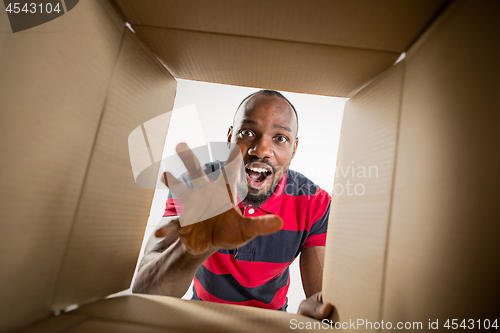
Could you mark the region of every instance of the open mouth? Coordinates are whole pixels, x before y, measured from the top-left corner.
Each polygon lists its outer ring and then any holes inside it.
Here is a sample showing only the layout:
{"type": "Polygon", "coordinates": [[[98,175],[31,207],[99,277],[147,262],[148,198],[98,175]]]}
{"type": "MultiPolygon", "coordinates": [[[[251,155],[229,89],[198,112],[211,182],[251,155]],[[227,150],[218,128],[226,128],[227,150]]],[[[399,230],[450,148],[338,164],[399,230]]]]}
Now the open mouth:
{"type": "Polygon", "coordinates": [[[250,186],[254,188],[262,188],[266,184],[273,172],[270,166],[266,164],[260,163],[251,163],[245,166],[246,175],[250,186]]]}

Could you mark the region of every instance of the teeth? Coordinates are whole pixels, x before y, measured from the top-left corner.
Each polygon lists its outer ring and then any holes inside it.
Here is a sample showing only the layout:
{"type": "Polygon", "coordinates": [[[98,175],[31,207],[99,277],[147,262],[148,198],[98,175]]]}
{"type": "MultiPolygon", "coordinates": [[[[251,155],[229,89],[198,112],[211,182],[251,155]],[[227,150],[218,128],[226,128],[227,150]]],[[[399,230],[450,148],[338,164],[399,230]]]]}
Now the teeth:
{"type": "Polygon", "coordinates": [[[247,169],[251,170],[255,172],[263,173],[268,172],[268,170],[263,168],[248,167],[247,169]]]}

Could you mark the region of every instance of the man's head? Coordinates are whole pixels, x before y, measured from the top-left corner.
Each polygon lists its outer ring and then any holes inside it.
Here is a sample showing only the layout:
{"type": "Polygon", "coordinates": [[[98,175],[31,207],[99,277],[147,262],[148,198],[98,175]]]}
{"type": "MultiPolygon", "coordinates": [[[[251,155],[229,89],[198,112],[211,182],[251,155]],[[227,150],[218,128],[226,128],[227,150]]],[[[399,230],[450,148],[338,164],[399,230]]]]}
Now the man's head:
{"type": "Polygon", "coordinates": [[[238,184],[239,188],[247,187],[248,192],[245,201],[250,204],[258,206],[265,202],[274,192],[279,182],[287,170],[296,151],[298,143],[297,133],[298,129],[298,119],[295,109],[287,99],[277,91],[267,90],[261,90],[245,98],[238,108],[234,116],[233,125],[228,132],[228,143],[237,144],[242,152],[245,170],[238,184]]]}

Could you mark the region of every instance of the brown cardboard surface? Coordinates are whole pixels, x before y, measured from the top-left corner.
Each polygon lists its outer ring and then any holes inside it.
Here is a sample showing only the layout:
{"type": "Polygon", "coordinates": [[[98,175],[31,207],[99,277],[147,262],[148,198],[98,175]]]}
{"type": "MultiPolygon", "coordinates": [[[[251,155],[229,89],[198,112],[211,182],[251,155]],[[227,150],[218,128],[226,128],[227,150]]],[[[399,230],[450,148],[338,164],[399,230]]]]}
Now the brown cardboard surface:
{"type": "MultiPolygon", "coordinates": [[[[19,333],[44,333],[65,332],[73,327],[76,327],[80,325],[89,318],[85,317],[87,316],[75,315],[69,313],[64,315],[54,316],[41,322],[34,325],[21,330],[19,333]]],[[[99,332],[98,330],[94,332],[99,332]]]]}
{"type": "Polygon", "coordinates": [[[72,333],[86,333],[90,332],[109,333],[161,333],[166,331],[161,328],[157,328],[143,325],[139,325],[128,323],[120,322],[122,323],[111,322],[99,320],[88,320],[77,326],[65,332],[72,333]]]}
{"type": "Polygon", "coordinates": [[[198,301],[189,301],[171,297],[134,294],[136,295],[120,296],[94,302],[72,311],[50,319],[26,329],[21,333],[42,332],[156,332],[160,331],[165,332],[260,332],[265,333],[300,331],[310,327],[307,331],[317,332],[332,329],[319,321],[306,317],[284,312],[251,307],[198,301]]]}
{"type": "Polygon", "coordinates": [[[73,218],[75,213],[103,106],[124,27],[118,26],[109,5],[101,1],[87,0],[80,3],[76,9],[50,22],[23,32],[12,34],[3,5],[0,5],[0,87],[0,149],[1,153],[0,192],[0,209],[2,216],[0,227],[0,260],[1,264],[0,285],[0,331],[22,326],[49,316],[51,310],[50,304],[55,288],[73,218]]]}
{"type": "Polygon", "coordinates": [[[401,53],[406,50],[424,29],[443,5],[450,1],[442,0],[414,0],[402,2],[395,0],[381,0],[375,1],[353,0],[274,1],[259,0],[249,1],[233,1],[229,0],[207,1],[199,0],[177,1],[152,0],[148,1],[134,0],[116,0],[128,21],[134,26],[148,26],[183,29],[193,31],[219,33],[223,34],[319,44],[332,45],[401,53]]]}
{"type": "Polygon", "coordinates": [[[498,267],[500,228],[500,212],[498,204],[500,181],[500,113],[499,92],[500,24],[498,17],[500,6],[497,1],[456,1],[437,23],[437,28],[431,31],[408,58],[405,77],[393,209],[389,245],[386,287],[383,308],[383,320],[422,321],[425,329],[428,321],[439,319],[440,329],[447,319],[458,319],[460,324],[463,319],[496,319],[500,311],[500,272],[498,267]]]}
{"type": "Polygon", "coordinates": [[[399,57],[398,53],[323,45],[271,40],[267,39],[190,31],[175,29],[138,26],[134,29],[151,49],[156,54],[165,62],[174,76],[180,78],[236,85],[267,88],[324,95],[347,96],[390,66],[399,57]]]}
{"type": "Polygon", "coordinates": [[[347,102],[343,117],[342,132],[338,155],[334,193],[332,200],[327,243],[323,284],[323,298],[335,306],[338,318],[342,322],[355,321],[360,318],[376,323],[379,319],[387,235],[389,225],[392,188],[397,142],[402,86],[404,71],[404,63],[400,63],[384,73],[347,102]]]}
{"type": "Polygon", "coordinates": [[[333,96],[350,97],[365,84],[392,65],[401,52],[405,51],[449,1],[445,0],[407,1],[403,4],[392,0],[370,1],[290,1],[285,3],[277,1],[271,2],[262,0],[238,2],[223,0],[212,2],[194,0],[186,1],[159,1],[115,0],[130,23],[150,48],[166,63],[175,77],[211,82],[333,96]]]}
{"type": "Polygon", "coordinates": [[[310,318],[280,311],[262,309],[253,307],[198,301],[189,301],[171,297],[144,295],[131,295],[112,298],[90,304],[70,313],[77,315],[83,315],[93,319],[120,322],[125,322],[162,328],[174,331],[193,332],[275,332],[299,330],[290,328],[290,320],[294,319],[298,322],[316,324],[317,331],[323,331],[317,327],[320,322],[310,318]]]}
{"type": "MultiPolygon", "coordinates": [[[[137,127],[151,119],[172,110],[176,87],[176,81],[157,59],[142,45],[134,34],[127,29],[123,41],[117,63],[108,92],[103,114],[74,222],[71,232],[56,294],[52,306],[56,309],[100,299],[112,293],[129,288],[141,245],[154,190],[145,190],[136,185],[131,169],[128,142],[128,136],[137,127]]],[[[162,128],[156,129],[156,134],[150,126],[146,128],[150,143],[165,140],[168,123],[162,128]]],[[[163,147],[160,145],[150,145],[158,161],[163,147]]]]}
{"type": "MultiPolygon", "coordinates": [[[[220,0],[207,9],[205,2],[118,1],[148,47],[144,47],[123,25],[123,20],[106,1],[86,0],[58,19],[12,36],[4,10],[0,11],[0,145],[1,149],[0,208],[2,215],[0,235],[1,287],[0,332],[34,324],[30,331],[154,331],[160,330],[272,332],[290,330],[290,320],[313,322],[306,318],[275,311],[154,296],[130,296],[101,300],[106,295],[129,287],[146,222],[152,191],[135,186],[128,157],[127,137],[137,126],[171,109],[176,82],[147,48],[160,55],[175,77],[328,95],[350,96],[385,69],[390,68],[350,100],[345,116],[338,166],[377,165],[378,177],[364,179],[365,195],[334,197],[328,240],[324,282],[324,299],[337,306],[337,320],[362,319],[373,321],[420,321],[453,319],[494,319],[500,311],[499,228],[500,149],[499,86],[500,5],[495,0],[457,0],[411,49],[404,63],[391,67],[399,52],[410,44],[445,1],[377,2],[342,1],[280,4],[242,5],[220,0]],[[92,302],[69,313],[50,318],[50,310],[92,302]],[[316,21],[305,21],[313,12],[319,15],[316,21]]],[[[148,127],[151,147],[159,147],[166,130],[148,127]]]]}

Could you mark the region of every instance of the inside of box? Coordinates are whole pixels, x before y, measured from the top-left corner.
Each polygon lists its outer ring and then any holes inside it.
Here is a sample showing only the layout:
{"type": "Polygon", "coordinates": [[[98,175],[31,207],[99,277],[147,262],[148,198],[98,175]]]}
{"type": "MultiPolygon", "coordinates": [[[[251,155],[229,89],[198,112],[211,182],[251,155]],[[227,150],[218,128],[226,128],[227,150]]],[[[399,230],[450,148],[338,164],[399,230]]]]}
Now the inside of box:
{"type": "MultiPolygon", "coordinates": [[[[214,321],[232,316],[254,323],[262,331],[288,328],[289,319],[270,311],[223,306],[150,297],[100,301],[106,296],[129,286],[135,266],[153,192],[136,186],[130,168],[127,135],[146,121],[172,109],[177,77],[181,78],[335,96],[351,97],[345,111],[338,166],[355,161],[380,168],[378,177],[367,179],[367,194],[361,197],[338,196],[333,199],[324,276],[324,299],[335,304],[337,321],[362,318],[373,321],[420,321],[427,325],[428,319],[465,318],[486,319],[498,314],[498,245],[500,213],[496,204],[500,182],[499,136],[498,89],[500,46],[499,5],[494,1],[411,1],[402,6],[389,1],[317,1],[283,7],[276,3],[235,7],[229,0],[210,7],[203,1],[178,2],[118,0],[113,4],[104,1],[81,1],[72,11],[51,22],[21,33],[0,33],[0,79],[2,168],[0,202],[3,219],[0,235],[0,252],[2,256],[0,330],[12,330],[33,325],[57,325],[76,331],[99,325],[144,325],[152,331],[164,327],[181,329],[190,319],[215,331],[230,330],[230,326],[217,326],[214,321]],[[52,313],[76,304],[82,307],[56,318],[52,313]],[[168,324],[157,318],[169,311],[177,315],[168,324]],[[192,307],[199,307],[200,317],[193,320],[192,307]],[[402,51],[408,56],[393,66],[402,51]],[[136,34],[124,26],[128,20],[136,34]]],[[[7,14],[1,11],[0,32],[10,32],[7,14]]],[[[165,137],[167,127],[154,135],[165,137]]]]}
{"type": "Polygon", "coordinates": [[[130,0],[115,0],[118,6],[139,37],[163,60],[174,77],[193,80],[341,97],[351,97],[364,85],[393,64],[409,47],[449,2],[445,0],[406,1],[404,7],[391,1],[368,2],[364,1],[317,1],[282,3],[262,0],[242,3],[225,0],[214,3],[199,1],[185,1],[181,2],[156,0],[145,2],[130,0]]]}

